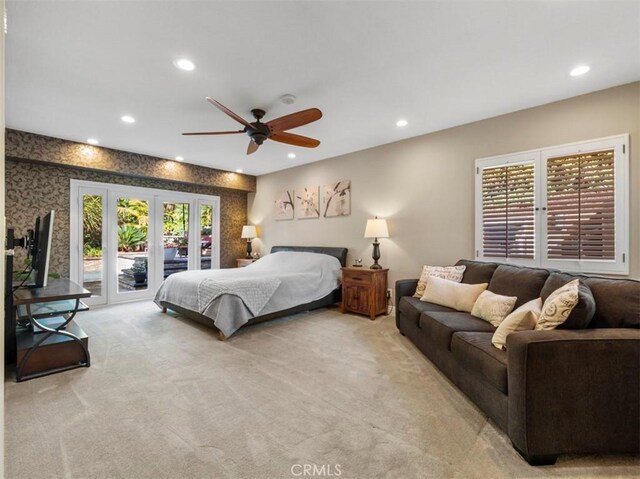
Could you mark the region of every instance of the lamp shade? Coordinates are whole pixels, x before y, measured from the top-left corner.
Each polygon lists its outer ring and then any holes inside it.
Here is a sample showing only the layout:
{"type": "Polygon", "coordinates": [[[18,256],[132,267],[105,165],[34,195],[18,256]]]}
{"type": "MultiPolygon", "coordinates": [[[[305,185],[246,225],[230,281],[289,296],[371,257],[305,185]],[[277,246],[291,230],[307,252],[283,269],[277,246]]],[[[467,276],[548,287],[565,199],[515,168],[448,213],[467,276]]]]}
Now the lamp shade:
{"type": "Polygon", "coordinates": [[[376,218],[374,219],[368,219],[367,222],[364,237],[367,238],[388,238],[389,236],[386,219],[380,219],[376,218]]]}
{"type": "Polygon", "coordinates": [[[241,238],[244,239],[252,239],[257,237],[257,234],[256,227],[252,225],[244,225],[242,231],[241,238]]]}

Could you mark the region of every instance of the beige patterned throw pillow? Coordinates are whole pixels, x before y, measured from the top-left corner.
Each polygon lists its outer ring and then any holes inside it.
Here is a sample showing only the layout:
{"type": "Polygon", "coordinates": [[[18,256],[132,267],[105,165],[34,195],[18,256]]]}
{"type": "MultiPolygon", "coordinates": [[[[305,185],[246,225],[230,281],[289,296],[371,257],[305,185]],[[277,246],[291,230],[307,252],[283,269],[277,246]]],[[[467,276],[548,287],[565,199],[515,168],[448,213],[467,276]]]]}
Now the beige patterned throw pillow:
{"type": "Polygon", "coordinates": [[[476,284],[465,284],[439,278],[434,276],[427,277],[427,286],[421,300],[448,307],[459,311],[470,312],[477,299],[484,290],[488,287],[488,283],[476,284]]]}
{"type": "Polygon", "coordinates": [[[487,290],[482,292],[474,304],[471,311],[471,315],[487,321],[497,328],[500,324],[513,309],[518,297],[505,296],[496,294],[487,290]]]}
{"type": "Polygon", "coordinates": [[[509,334],[516,331],[530,330],[534,329],[540,315],[543,303],[541,298],[537,298],[524,304],[508,315],[499,325],[492,338],[492,343],[497,349],[506,350],[506,339],[509,334]]]}
{"type": "Polygon", "coordinates": [[[536,325],[535,330],[553,330],[566,321],[572,311],[577,304],[579,299],[579,279],[575,279],[554,291],[547,299],[544,303],[540,317],[536,325]]]}
{"type": "Polygon", "coordinates": [[[423,296],[426,286],[428,277],[433,276],[443,279],[445,279],[459,283],[462,279],[466,266],[449,266],[445,267],[424,265],[422,271],[416,290],[414,297],[419,298],[423,296]]]}

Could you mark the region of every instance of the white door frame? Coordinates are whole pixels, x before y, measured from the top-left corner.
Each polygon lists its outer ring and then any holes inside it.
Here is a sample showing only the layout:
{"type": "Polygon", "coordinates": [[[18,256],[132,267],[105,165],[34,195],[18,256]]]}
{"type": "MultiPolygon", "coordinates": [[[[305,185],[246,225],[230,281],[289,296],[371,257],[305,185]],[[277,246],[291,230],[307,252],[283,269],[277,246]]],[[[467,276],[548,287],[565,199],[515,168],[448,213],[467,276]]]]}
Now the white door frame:
{"type": "MultiPolygon", "coordinates": [[[[211,264],[210,269],[220,269],[220,206],[219,197],[207,197],[201,196],[196,200],[197,215],[194,215],[197,221],[197,232],[200,228],[200,218],[202,206],[208,205],[212,207],[212,233],[211,264]]],[[[201,258],[200,237],[198,236],[195,249],[197,251],[196,264],[201,265],[201,258]]],[[[194,269],[200,269],[199,267],[194,269]]]]}
{"type": "MultiPolygon", "coordinates": [[[[89,299],[90,304],[99,304],[138,300],[153,297],[163,280],[163,246],[162,242],[163,202],[189,203],[189,232],[200,232],[200,209],[202,205],[211,205],[213,214],[212,235],[211,268],[217,270],[220,266],[220,198],[216,196],[158,189],[71,179],[70,196],[70,279],[79,284],[83,284],[83,272],[82,199],[82,194],[103,194],[103,297],[89,299]],[[111,253],[117,250],[117,220],[115,206],[116,199],[122,196],[149,201],[148,262],[149,268],[148,285],[147,290],[117,293],[117,254],[111,253]]],[[[190,254],[188,264],[189,269],[199,269],[201,257],[199,234],[190,234],[188,250],[196,253],[190,254]]]]}
{"type": "Polygon", "coordinates": [[[83,197],[85,194],[92,195],[98,195],[102,197],[102,215],[101,219],[102,229],[102,263],[101,296],[92,296],[84,301],[90,305],[99,305],[107,303],[107,294],[108,289],[107,282],[109,277],[110,267],[106,258],[106,254],[108,238],[107,208],[109,193],[105,187],[87,186],[78,184],[74,187],[73,182],[76,180],[72,180],[70,204],[71,205],[70,228],[70,279],[78,284],[82,285],[84,281],[83,260],[83,222],[81,219],[83,216],[83,197]]]}
{"type": "Polygon", "coordinates": [[[109,264],[110,273],[107,279],[107,304],[146,299],[152,298],[160,284],[156,282],[155,267],[157,228],[155,202],[154,194],[135,188],[124,190],[114,187],[109,193],[107,216],[108,234],[106,258],[109,264]],[[120,291],[118,279],[118,234],[117,211],[116,205],[119,198],[125,198],[146,201],[148,205],[147,248],[147,266],[148,272],[146,288],[132,291],[120,291]]]}

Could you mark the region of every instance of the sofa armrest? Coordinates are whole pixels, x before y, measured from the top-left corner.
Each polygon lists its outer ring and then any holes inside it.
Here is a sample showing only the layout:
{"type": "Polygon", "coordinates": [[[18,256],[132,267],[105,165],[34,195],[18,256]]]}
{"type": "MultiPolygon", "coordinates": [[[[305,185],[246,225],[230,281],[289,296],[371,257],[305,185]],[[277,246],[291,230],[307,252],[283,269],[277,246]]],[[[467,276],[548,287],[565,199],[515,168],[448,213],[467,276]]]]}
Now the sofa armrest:
{"type": "Polygon", "coordinates": [[[510,334],[507,339],[508,371],[508,433],[515,447],[527,460],[555,456],[562,453],[619,452],[638,452],[640,448],[640,329],[599,329],[538,331],[523,331],[510,334]]]}
{"type": "Polygon", "coordinates": [[[396,313],[398,310],[399,302],[402,296],[411,296],[415,293],[418,281],[418,279],[404,279],[402,280],[397,280],[395,284],[395,301],[396,313]]]}

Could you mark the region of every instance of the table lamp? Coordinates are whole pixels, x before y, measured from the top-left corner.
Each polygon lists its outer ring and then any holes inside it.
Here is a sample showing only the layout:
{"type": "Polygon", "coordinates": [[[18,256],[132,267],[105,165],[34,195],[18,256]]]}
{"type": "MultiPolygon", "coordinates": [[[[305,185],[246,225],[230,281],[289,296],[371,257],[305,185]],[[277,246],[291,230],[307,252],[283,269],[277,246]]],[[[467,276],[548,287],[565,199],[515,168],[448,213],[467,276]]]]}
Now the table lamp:
{"type": "Polygon", "coordinates": [[[252,247],[251,243],[252,239],[257,237],[256,227],[252,225],[244,225],[242,231],[241,238],[247,240],[246,255],[246,259],[251,259],[252,247]]]}
{"type": "Polygon", "coordinates": [[[374,238],[373,247],[373,252],[372,257],[375,263],[369,268],[374,269],[383,269],[378,263],[378,259],[380,258],[380,252],[378,238],[388,238],[389,236],[386,220],[384,219],[378,219],[377,216],[373,219],[368,219],[367,222],[364,237],[367,238],[374,238]]]}

